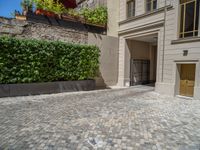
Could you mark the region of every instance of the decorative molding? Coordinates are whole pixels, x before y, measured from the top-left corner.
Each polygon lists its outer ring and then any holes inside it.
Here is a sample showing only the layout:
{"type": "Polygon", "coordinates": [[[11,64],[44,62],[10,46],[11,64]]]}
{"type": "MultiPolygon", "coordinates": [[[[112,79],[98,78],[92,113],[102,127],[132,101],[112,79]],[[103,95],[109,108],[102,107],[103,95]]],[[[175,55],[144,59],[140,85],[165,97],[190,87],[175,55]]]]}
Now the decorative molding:
{"type": "Polygon", "coordinates": [[[174,60],[175,63],[180,64],[178,63],[190,64],[195,62],[199,62],[199,60],[174,60]]]}

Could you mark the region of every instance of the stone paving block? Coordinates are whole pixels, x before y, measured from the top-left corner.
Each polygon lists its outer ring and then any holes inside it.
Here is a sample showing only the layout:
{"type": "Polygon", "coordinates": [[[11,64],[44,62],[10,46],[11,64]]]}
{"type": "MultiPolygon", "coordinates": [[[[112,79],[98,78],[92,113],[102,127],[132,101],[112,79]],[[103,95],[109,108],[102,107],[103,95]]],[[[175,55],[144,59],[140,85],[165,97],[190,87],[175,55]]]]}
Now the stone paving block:
{"type": "Polygon", "coordinates": [[[95,149],[104,150],[132,150],[150,149],[153,150],[171,149],[186,150],[200,150],[200,101],[187,100],[160,95],[154,92],[152,87],[133,87],[133,88],[74,93],[67,93],[48,95],[8,98],[4,98],[0,99],[0,149],[18,149],[22,150],[31,149],[46,149],[50,150],[65,149],[74,150],[78,149],[83,150],[91,150],[95,149]]]}

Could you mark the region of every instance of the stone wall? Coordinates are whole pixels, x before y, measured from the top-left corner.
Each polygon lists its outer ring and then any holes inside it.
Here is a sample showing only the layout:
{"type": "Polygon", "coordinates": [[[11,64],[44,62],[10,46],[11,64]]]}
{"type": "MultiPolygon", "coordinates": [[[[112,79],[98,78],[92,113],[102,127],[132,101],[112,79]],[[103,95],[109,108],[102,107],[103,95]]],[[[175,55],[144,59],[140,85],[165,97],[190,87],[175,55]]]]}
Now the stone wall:
{"type": "Polygon", "coordinates": [[[94,44],[99,47],[101,52],[100,59],[100,73],[96,80],[97,87],[101,88],[102,87],[109,87],[114,86],[117,84],[118,78],[118,65],[119,59],[118,55],[119,43],[118,38],[114,37],[96,34],[90,34],[89,32],[88,39],[88,44],[94,44]]]}
{"type": "Polygon", "coordinates": [[[67,42],[71,42],[78,43],[87,44],[88,36],[88,31],[85,29],[79,30],[81,29],[71,28],[67,27],[67,28],[61,26],[57,26],[49,24],[35,22],[29,21],[22,21],[14,19],[0,18],[0,35],[8,35],[20,38],[42,39],[49,40],[57,40],[67,42]]]}

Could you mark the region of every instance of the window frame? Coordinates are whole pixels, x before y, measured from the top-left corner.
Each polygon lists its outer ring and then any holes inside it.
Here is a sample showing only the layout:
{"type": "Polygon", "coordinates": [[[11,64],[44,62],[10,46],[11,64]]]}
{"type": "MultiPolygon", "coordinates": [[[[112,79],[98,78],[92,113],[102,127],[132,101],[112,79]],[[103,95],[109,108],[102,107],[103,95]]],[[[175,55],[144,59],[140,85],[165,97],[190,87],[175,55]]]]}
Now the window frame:
{"type": "Polygon", "coordinates": [[[158,9],[158,0],[150,0],[151,7],[149,11],[147,10],[147,6],[148,0],[145,0],[145,12],[147,13],[152,12],[158,9]],[[154,10],[154,1],[156,1],[156,8],[154,10]]]}
{"type": "Polygon", "coordinates": [[[127,0],[126,3],[126,11],[127,9],[126,13],[126,17],[129,18],[137,16],[136,15],[136,0],[127,0]],[[132,3],[133,2],[135,7],[134,7],[130,13],[132,14],[129,16],[129,11],[128,7],[129,3],[132,3]],[[133,13],[134,10],[134,15],[132,15],[133,13]]]}
{"type": "MultiPolygon", "coordinates": [[[[179,18],[178,38],[181,39],[187,38],[198,37],[199,31],[200,17],[198,17],[199,21],[198,22],[198,27],[196,31],[197,12],[197,3],[198,5],[197,1],[199,0],[190,0],[187,2],[185,2],[181,3],[181,0],[179,0],[179,15],[178,20],[179,18]],[[185,25],[186,19],[185,21],[186,15],[186,8],[187,4],[193,3],[194,2],[195,2],[194,9],[194,14],[193,25],[193,29],[194,30],[185,32],[185,25]],[[187,36],[184,34],[188,34],[190,33],[194,34],[191,36],[187,36]],[[183,14],[183,18],[180,17],[182,17],[182,9],[185,9],[183,11],[184,11],[183,14]],[[183,24],[181,20],[183,19],[183,24]],[[181,33],[181,29],[182,27],[182,31],[181,33]],[[197,35],[195,35],[196,33],[197,31],[197,35]],[[182,7],[183,5],[183,8],[182,7]]],[[[200,14],[200,10],[199,8],[199,12],[200,14]]],[[[199,3],[200,5],[200,2],[199,3]]]]}

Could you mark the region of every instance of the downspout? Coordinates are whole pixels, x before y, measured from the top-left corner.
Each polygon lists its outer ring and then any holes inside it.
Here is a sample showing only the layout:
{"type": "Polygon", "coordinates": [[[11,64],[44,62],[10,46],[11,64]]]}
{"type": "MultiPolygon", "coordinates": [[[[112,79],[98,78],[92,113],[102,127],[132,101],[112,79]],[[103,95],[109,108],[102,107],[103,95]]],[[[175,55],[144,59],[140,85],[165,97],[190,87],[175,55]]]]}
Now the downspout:
{"type": "Polygon", "coordinates": [[[165,38],[166,32],[166,21],[167,7],[167,0],[165,0],[165,3],[164,8],[165,6],[164,13],[164,24],[163,39],[163,46],[162,61],[162,76],[161,80],[163,83],[164,79],[164,63],[165,55],[164,57],[165,53],[165,42],[166,36],[165,38]]]}

